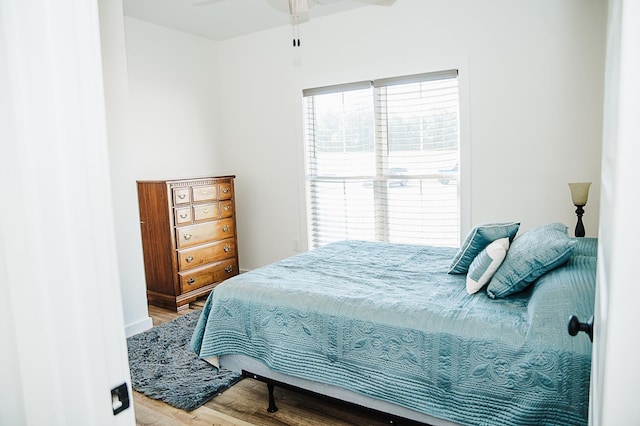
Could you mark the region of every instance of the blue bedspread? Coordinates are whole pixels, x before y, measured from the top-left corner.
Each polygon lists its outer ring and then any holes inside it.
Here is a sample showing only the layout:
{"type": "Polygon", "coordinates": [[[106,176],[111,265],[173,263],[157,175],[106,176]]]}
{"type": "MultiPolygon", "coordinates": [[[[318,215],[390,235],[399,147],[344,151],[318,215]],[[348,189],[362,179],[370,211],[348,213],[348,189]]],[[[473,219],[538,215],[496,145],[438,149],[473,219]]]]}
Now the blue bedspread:
{"type": "Polygon", "coordinates": [[[586,320],[593,312],[597,240],[580,238],[577,248],[568,264],[541,277],[530,290],[505,299],[491,300],[483,291],[473,295],[466,294],[464,275],[450,275],[446,272],[456,250],[451,248],[349,241],[331,244],[234,277],[217,286],[207,301],[191,341],[192,349],[202,357],[236,354],[248,355],[260,360],[273,370],[298,377],[336,385],[440,418],[471,425],[578,425],[587,423],[591,344],[585,334],[571,338],[566,331],[568,318],[573,313],[586,320]]]}

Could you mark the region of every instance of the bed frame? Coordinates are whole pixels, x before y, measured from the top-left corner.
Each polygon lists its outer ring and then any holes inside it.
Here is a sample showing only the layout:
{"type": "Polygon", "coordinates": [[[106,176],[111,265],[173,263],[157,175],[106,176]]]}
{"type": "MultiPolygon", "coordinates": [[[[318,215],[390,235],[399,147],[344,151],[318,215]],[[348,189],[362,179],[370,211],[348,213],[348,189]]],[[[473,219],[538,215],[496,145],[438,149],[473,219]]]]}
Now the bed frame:
{"type": "Polygon", "coordinates": [[[336,400],[368,409],[389,417],[389,424],[426,424],[436,426],[460,426],[449,421],[436,418],[398,405],[364,396],[340,387],[299,378],[273,371],[261,362],[250,357],[242,355],[224,355],[219,358],[220,367],[233,371],[241,372],[243,376],[266,383],[269,391],[268,412],[276,412],[278,409],[275,403],[274,388],[276,386],[319,395],[332,400],[336,400]]]}

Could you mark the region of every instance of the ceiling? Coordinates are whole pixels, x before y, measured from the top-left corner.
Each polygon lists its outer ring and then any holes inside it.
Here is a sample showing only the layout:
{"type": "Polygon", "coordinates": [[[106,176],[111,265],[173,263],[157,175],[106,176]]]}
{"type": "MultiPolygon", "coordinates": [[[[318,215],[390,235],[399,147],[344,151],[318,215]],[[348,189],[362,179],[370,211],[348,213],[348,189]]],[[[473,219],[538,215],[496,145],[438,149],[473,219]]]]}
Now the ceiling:
{"type": "MultiPolygon", "coordinates": [[[[162,26],[212,39],[218,41],[272,28],[290,24],[288,0],[123,0],[124,12],[125,16],[153,23],[162,26]]],[[[311,19],[364,6],[368,3],[375,3],[375,0],[316,0],[310,2],[309,18],[311,19]]]]}

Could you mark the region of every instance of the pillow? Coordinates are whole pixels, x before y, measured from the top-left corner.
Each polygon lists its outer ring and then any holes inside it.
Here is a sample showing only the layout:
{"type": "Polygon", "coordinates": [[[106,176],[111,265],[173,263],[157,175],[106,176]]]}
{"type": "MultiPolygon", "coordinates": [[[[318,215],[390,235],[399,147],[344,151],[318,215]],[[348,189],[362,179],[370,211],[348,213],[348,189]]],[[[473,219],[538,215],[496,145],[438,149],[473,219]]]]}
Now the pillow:
{"type": "Polygon", "coordinates": [[[456,254],[450,266],[448,274],[457,274],[466,273],[470,265],[477,255],[492,242],[498,239],[507,237],[511,242],[519,229],[520,223],[513,222],[507,223],[495,223],[480,225],[473,228],[466,237],[464,242],[456,254]]]}
{"type": "Polygon", "coordinates": [[[487,293],[490,298],[501,298],[518,292],[524,289],[542,275],[565,263],[571,255],[577,241],[568,237],[566,225],[555,223],[533,229],[521,235],[513,241],[504,261],[491,280],[487,288],[487,293]]]}
{"type": "Polygon", "coordinates": [[[481,251],[472,262],[469,268],[466,280],[466,289],[469,294],[473,294],[477,292],[488,283],[505,259],[510,243],[509,238],[505,237],[494,241],[481,251]]]}

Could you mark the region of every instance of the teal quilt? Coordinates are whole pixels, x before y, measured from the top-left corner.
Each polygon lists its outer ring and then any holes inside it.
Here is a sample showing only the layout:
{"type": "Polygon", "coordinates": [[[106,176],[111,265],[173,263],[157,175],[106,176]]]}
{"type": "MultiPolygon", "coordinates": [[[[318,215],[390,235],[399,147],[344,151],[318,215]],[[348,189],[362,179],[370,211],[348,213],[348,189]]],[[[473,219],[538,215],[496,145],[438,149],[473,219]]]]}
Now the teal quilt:
{"type": "Polygon", "coordinates": [[[452,248],[352,241],[334,243],[234,277],[217,286],[208,298],[192,338],[191,347],[201,357],[240,354],[256,358],[275,371],[302,378],[340,386],[361,394],[403,406],[413,410],[462,424],[477,425],[587,425],[591,352],[591,343],[586,335],[568,336],[566,325],[571,314],[585,320],[593,314],[597,239],[581,238],[567,264],[544,275],[528,290],[500,300],[492,300],[482,291],[473,295],[466,294],[465,275],[446,274],[456,250],[452,248]]]}

